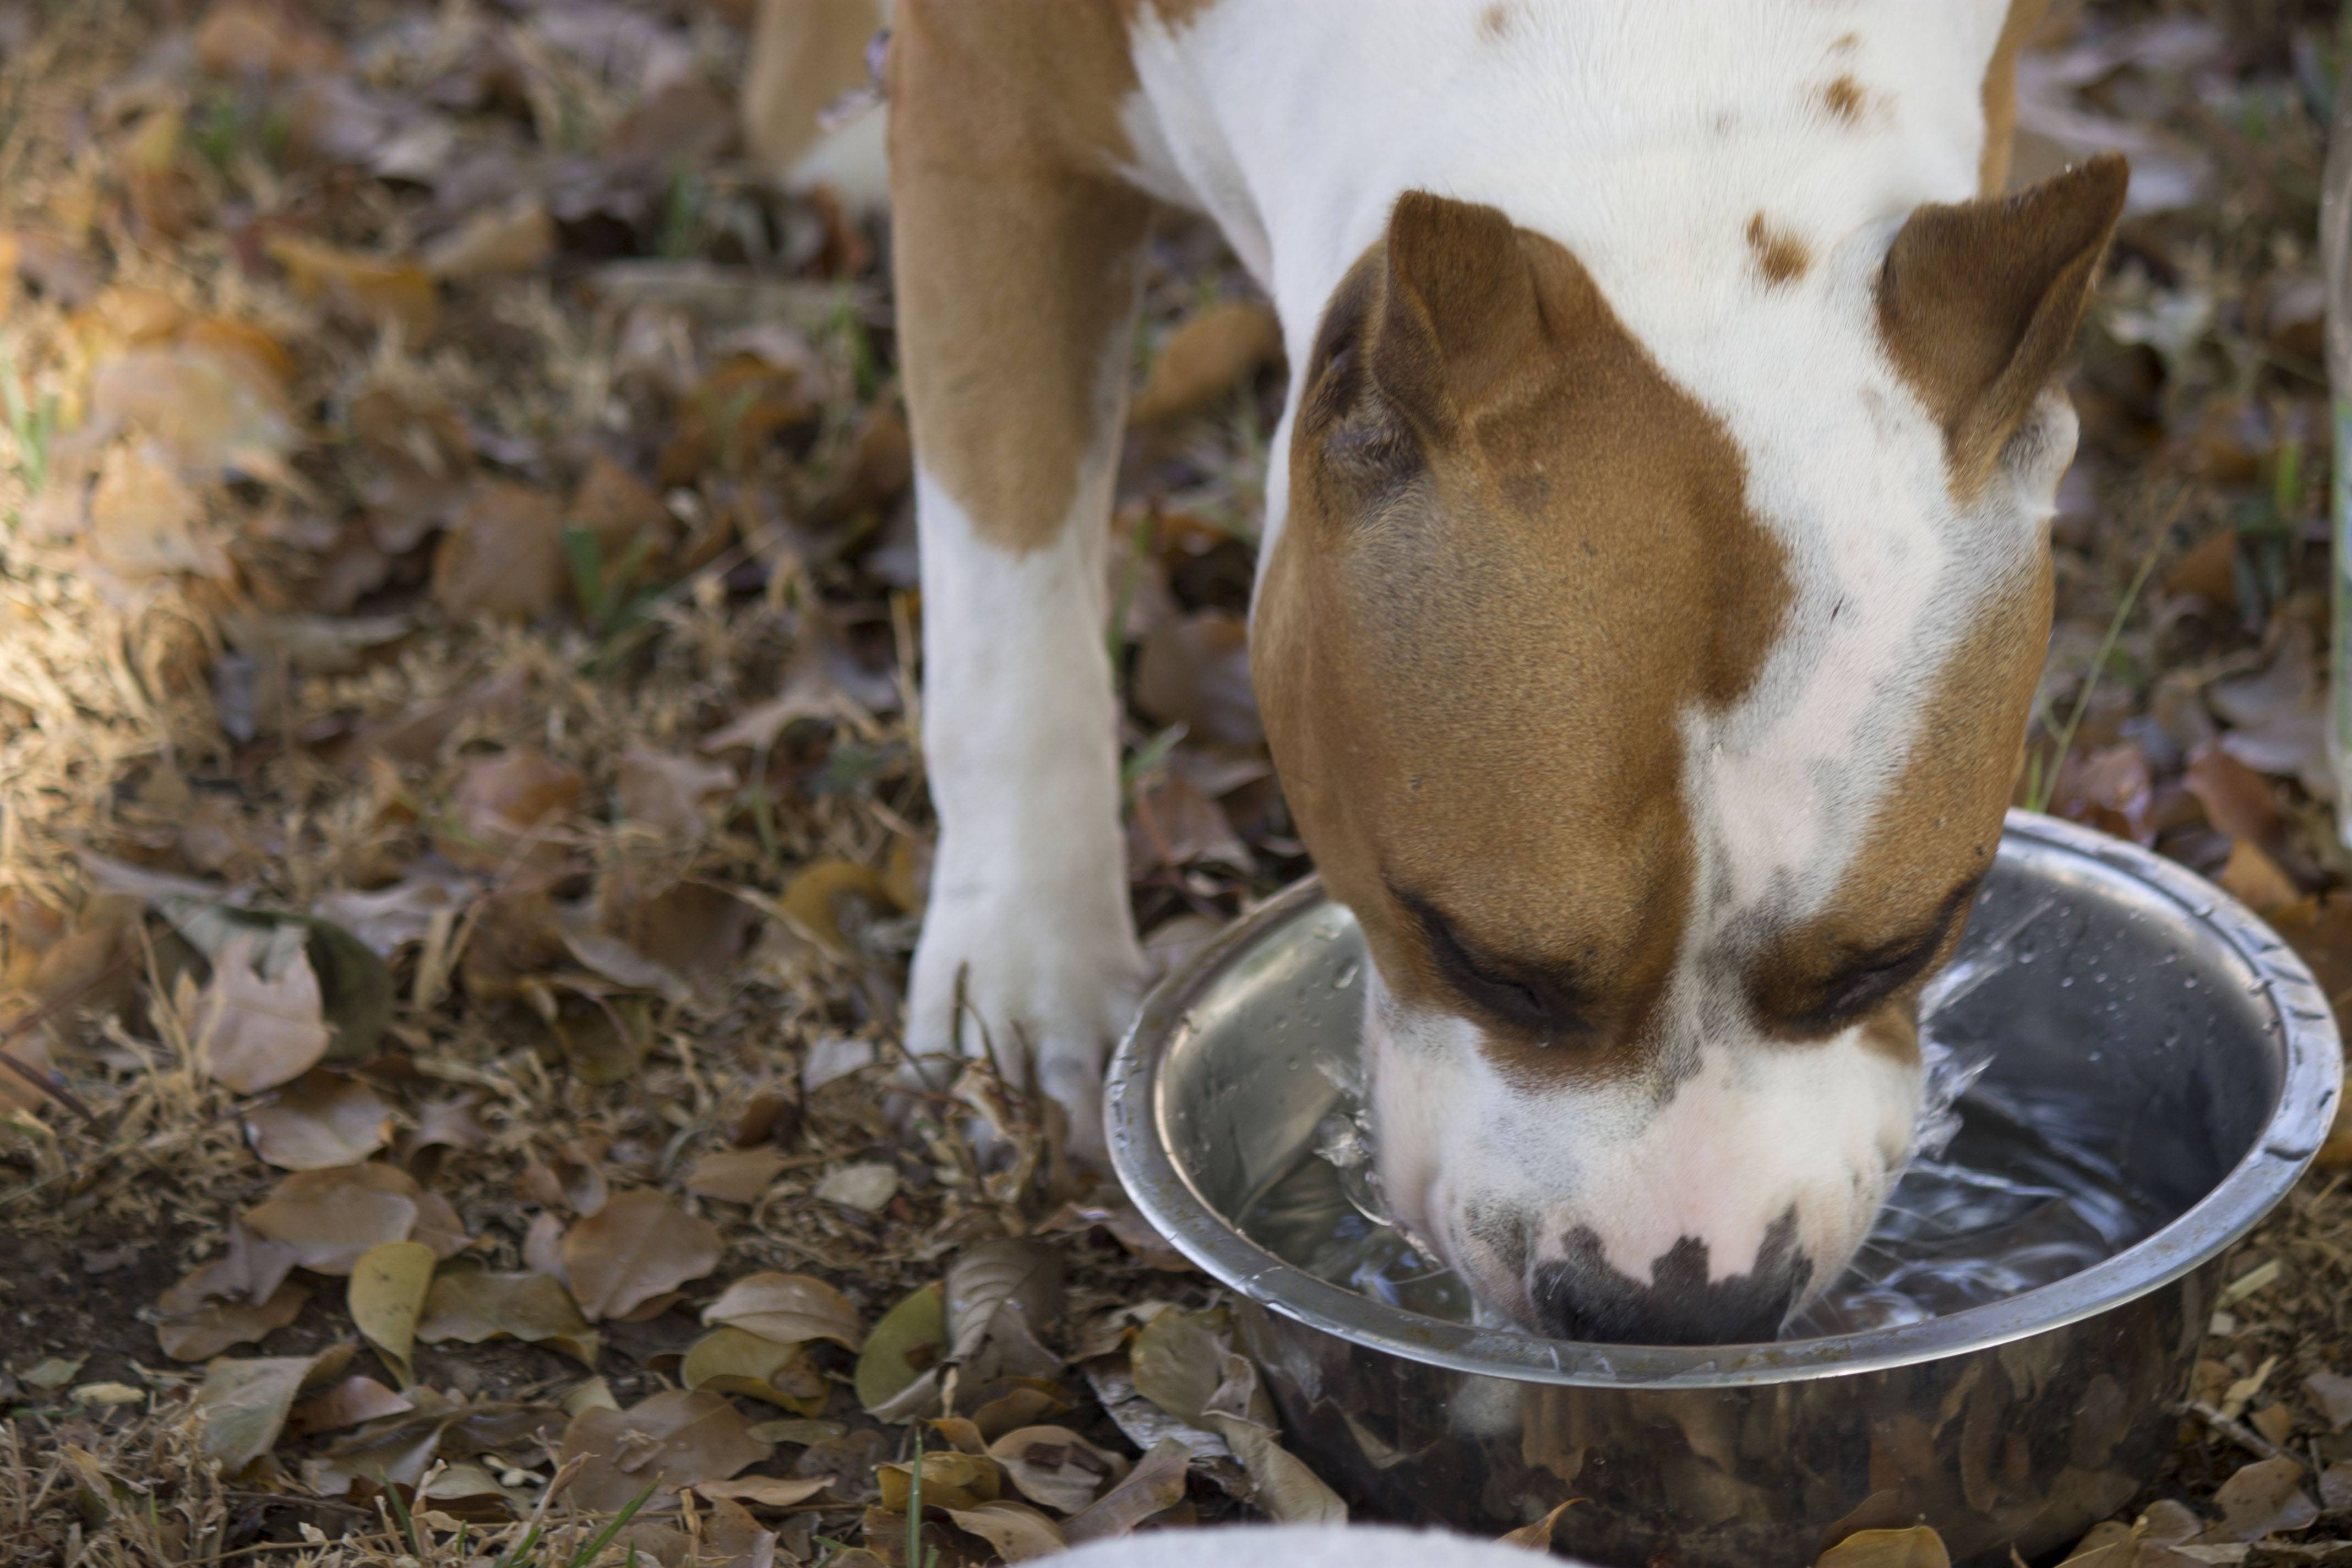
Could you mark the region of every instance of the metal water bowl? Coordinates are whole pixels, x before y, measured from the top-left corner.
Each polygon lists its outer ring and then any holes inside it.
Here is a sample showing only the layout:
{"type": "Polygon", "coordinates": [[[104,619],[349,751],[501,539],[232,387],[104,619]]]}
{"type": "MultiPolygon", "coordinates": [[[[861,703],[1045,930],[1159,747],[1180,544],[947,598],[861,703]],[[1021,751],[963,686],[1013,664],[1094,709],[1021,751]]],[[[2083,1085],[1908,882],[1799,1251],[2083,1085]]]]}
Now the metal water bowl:
{"type": "Polygon", "coordinates": [[[1369,1514],[1491,1532],[1525,1523],[1577,1497],[1554,1531],[1560,1549],[1607,1564],[1800,1564],[1853,1527],[1929,1522],[1958,1562],[2006,1563],[2066,1543],[2134,1496],[2168,1449],[2230,1250],[2299,1178],[2328,1129],[2342,1076],[2337,1028],[2303,963],[2248,911],[2194,874],[2137,847],[2047,818],[2013,813],[1960,952],[2005,940],[2035,960],[2001,965],[1942,1014],[1945,1035],[2001,1041],[1987,1082],[2091,1092],[2116,1109],[2101,1153],[2173,1217],[2145,1241],[2055,1284],[1925,1322],[1837,1337],[1720,1346],[1618,1346],[1555,1341],[1420,1317],[1318,1279],[1259,1247],[1233,1223],[1299,1155],[1337,1094],[1310,1057],[1356,1048],[1363,949],[1352,917],[1307,882],[1245,917],[1155,993],[1111,1066],[1108,1113],[1114,1165],[1144,1215],[1184,1254],[1238,1294],[1244,1335],[1277,1399],[1292,1446],[1369,1514]]]}

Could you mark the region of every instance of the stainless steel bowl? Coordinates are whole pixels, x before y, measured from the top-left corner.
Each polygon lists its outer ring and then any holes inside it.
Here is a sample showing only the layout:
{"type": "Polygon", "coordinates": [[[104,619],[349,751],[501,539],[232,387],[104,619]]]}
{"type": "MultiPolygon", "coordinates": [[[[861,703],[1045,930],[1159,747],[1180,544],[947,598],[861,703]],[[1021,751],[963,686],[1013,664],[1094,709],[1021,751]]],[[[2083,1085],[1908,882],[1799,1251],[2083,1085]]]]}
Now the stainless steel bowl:
{"type": "Polygon", "coordinates": [[[1242,1324],[1298,1450],[1370,1513],[1490,1531],[1525,1523],[1573,1497],[1554,1534],[1561,1549],[1606,1563],[1799,1564],[1848,1528],[1928,1521],[1959,1562],[2002,1563],[2065,1543],[2133,1496],[2168,1448],[2228,1251],[2294,1183],[2324,1139],[2342,1079],[2337,1028],[2303,963],[2247,910],[2191,873],[2137,847],[2047,818],[2013,813],[1957,962],[2005,942],[2010,959],[1944,1008],[1944,1034],[2002,1043],[1987,1080],[2089,1090],[2116,1111],[2098,1149],[2176,1217],[2142,1243],[2053,1285],[1927,1322],[1819,1340],[1704,1347],[1617,1346],[1552,1341],[1423,1318],[1315,1279],[1244,1238],[1232,1222],[1296,1160],[1337,1093],[1310,1062],[1314,1053],[1355,1049],[1364,954],[1352,916],[1304,882],[1250,914],[1154,994],[1111,1065],[1107,1112],[1114,1166],[1144,1215],[1185,1255],[1239,1294],[1242,1324]]]}

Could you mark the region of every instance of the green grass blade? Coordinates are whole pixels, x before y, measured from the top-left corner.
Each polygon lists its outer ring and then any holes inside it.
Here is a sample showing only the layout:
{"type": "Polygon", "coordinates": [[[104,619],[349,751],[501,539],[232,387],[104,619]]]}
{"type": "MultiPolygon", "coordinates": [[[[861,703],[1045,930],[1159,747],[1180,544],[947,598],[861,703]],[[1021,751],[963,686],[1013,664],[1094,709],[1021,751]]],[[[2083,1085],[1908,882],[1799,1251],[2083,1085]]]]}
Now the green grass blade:
{"type": "Polygon", "coordinates": [[[587,1568],[651,1497],[656,1489],[655,1483],[650,1485],[629,1502],[589,1545],[571,1559],[568,1568],[587,1568]]]}

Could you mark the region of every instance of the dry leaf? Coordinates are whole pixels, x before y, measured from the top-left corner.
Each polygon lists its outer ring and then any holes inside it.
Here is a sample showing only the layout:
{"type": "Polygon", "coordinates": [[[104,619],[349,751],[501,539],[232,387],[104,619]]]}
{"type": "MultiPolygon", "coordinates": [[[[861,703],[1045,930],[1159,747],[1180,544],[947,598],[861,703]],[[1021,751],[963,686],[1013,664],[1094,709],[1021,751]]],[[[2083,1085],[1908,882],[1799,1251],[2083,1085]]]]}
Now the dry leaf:
{"type": "Polygon", "coordinates": [[[556,226],[542,198],[531,192],[501,207],[482,210],[473,215],[467,222],[427,248],[422,260],[431,276],[447,280],[517,275],[537,270],[553,256],[557,244],[556,226]]]}
{"type": "Polygon", "coordinates": [[[416,1241],[394,1241],[379,1244],[362,1255],[352,1266],[347,1294],[348,1306],[356,1327],[376,1348],[404,1386],[413,1380],[411,1360],[417,1322],[428,1293],[437,1258],[435,1248],[416,1241]]]}
{"type": "Polygon", "coordinates": [[[817,1339],[830,1340],[855,1352],[863,1342],[858,1311],[841,1293],[821,1280],[803,1275],[762,1271],[735,1281],[702,1311],[704,1323],[731,1325],[771,1341],[784,1343],[817,1339]]]}
{"type": "Polygon", "coordinates": [[[265,0],[221,0],[208,10],[194,38],[196,58],[204,69],[215,75],[291,77],[332,73],[343,64],[341,48],[299,8],[269,4],[265,0]]]}
{"type": "Polygon", "coordinates": [[[2305,1386],[2331,1428],[2340,1432],[2352,1424],[2352,1378],[2331,1370],[2312,1373],[2305,1380],[2305,1386]]]}
{"type": "MultiPolygon", "coordinates": [[[[924,1507],[929,1508],[971,1508],[1000,1498],[1003,1475],[992,1458],[949,1450],[928,1451],[920,1458],[924,1507]]],[[[911,1464],[887,1464],[875,1468],[883,1509],[904,1516],[911,1501],[914,1468],[911,1464]]]]}
{"type": "Polygon", "coordinates": [[[2183,775],[2182,784],[2195,795],[2213,826],[2235,839],[2266,847],[2275,840],[2282,825],[2273,787],[2262,775],[2217,745],[2210,743],[2195,753],[2183,775]]]}
{"type": "Polygon", "coordinates": [[[843,930],[841,920],[843,900],[862,900],[870,908],[887,906],[888,893],[879,874],[866,867],[841,860],[814,861],[793,875],[777,901],[777,908],[800,931],[836,958],[854,958],[853,947],[843,930]]]}
{"type": "Polygon", "coordinates": [[[408,1239],[420,1213],[421,1188],[406,1173],[380,1163],[293,1173],[275,1184],[265,1202],[245,1215],[242,1222],[255,1233],[290,1246],[299,1266],[320,1273],[347,1276],[362,1255],[380,1243],[408,1239]]]}
{"type": "Polygon", "coordinates": [[[990,1542],[1005,1563],[1020,1563],[1062,1552],[1068,1546],[1059,1528],[1046,1516],[1015,1501],[999,1500],[981,1503],[971,1508],[947,1507],[950,1519],[960,1528],[990,1542]]]}
{"type": "Polygon", "coordinates": [[[1191,741],[1246,750],[1262,745],[1265,740],[1247,660],[1247,620],[1233,611],[1213,609],[1188,616],[1165,617],[1147,630],[1139,651],[1135,674],[1135,705],[1161,726],[1182,723],[1191,741]]]}
{"type": "Polygon", "coordinates": [[[299,1436],[347,1428],[368,1421],[407,1413],[415,1409],[411,1401],[368,1376],[354,1374],[318,1395],[294,1406],[288,1420],[288,1429],[299,1436]]]}
{"type": "Polygon", "coordinates": [[[1171,1416],[1194,1426],[1205,1426],[1205,1412],[1223,1383],[1221,1329],[1207,1313],[1194,1314],[1171,1309],[1156,1314],[1137,1337],[1129,1350],[1130,1369],[1137,1391],[1171,1416]]]}
{"type": "Polygon", "coordinates": [[[257,1152],[265,1162],[287,1170],[313,1170],[359,1163],[385,1145],[391,1131],[391,1108],[364,1083],[332,1073],[312,1072],[284,1089],[273,1102],[245,1112],[246,1135],[257,1152]]]}
{"type": "MultiPolygon", "coordinates": [[[[545,868],[562,864],[568,851],[555,837],[564,816],[578,804],[585,785],[580,773],[528,746],[470,761],[451,795],[449,824],[437,840],[444,853],[460,868],[487,872],[509,872],[518,866],[545,868]]],[[[560,950],[561,932],[551,924],[545,934],[548,950],[560,950]]]]}
{"type": "Polygon", "coordinates": [[[238,1299],[223,1288],[236,1270],[224,1260],[201,1265],[178,1284],[165,1290],[158,1300],[156,1331],[159,1346],[166,1355],[180,1361],[206,1361],[238,1343],[257,1343],[270,1332],[293,1322],[310,1296],[307,1288],[290,1281],[280,1281],[260,1304],[238,1299]]]}
{"type": "Polygon", "coordinates": [[[830,1384],[808,1362],[803,1343],[780,1343],[733,1327],[721,1326],[702,1336],[687,1352],[677,1377],[686,1387],[757,1398],[812,1418],[821,1413],[830,1384]]]}
{"type": "Polygon", "coordinates": [[[1183,1499],[1191,1452],[1183,1442],[1172,1437],[1160,1440],[1139,1460],[1131,1474],[1094,1504],[1062,1525],[1062,1535],[1072,1547],[1130,1533],[1137,1525],[1183,1499]]]}
{"type": "Polygon", "coordinates": [[[213,1362],[195,1396],[195,1409],[203,1419],[201,1448],[205,1458],[218,1464],[224,1475],[234,1476],[274,1446],[300,1389],[326,1357],[300,1356],[248,1360],[219,1359],[213,1362]]]}
{"type": "Polygon", "coordinates": [[[252,1093],[290,1081],[311,1069],[324,1056],[332,1037],[324,1017],[320,987],[307,953],[297,947],[281,960],[282,967],[274,978],[265,979],[255,966],[265,946],[261,935],[241,931],[224,945],[215,960],[213,975],[197,1005],[194,1032],[199,1058],[211,1078],[241,1093],[252,1093]]]}
{"type": "Polygon", "coordinates": [[[2225,890],[2260,914],[2293,904],[2302,897],[2301,889],[2279,865],[2253,841],[2245,838],[2232,841],[2229,860],[2215,879],[2225,890]]]}
{"type": "Polygon", "coordinates": [[[257,347],[232,333],[255,330],[224,322],[213,324],[198,342],[140,349],[102,364],[91,380],[91,414],[100,421],[129,425],[155,443],[184,477],[202,479],[236,471],[276,483],[287,479],[286,459],[297,439],[287,401],[286,378],[266,356],[283,353],[265,336],[257,347]]]}
{"type": "Polygon", "coordinates": [[[1209,408],[1261,366],[1276,359],[1283,353],[1279,322],[1269,307],[1255,300],[1228,300],[1213,303],[1188,317],[1169,336],[1132,407],[1129,421],[1138,426],[1172,421],[1209,408]]]}
{"type": "Polygon", "coordinates": [[[1822,1554],[1817,1561],[1816,1568],[1949,1568],[1949,1556],[1938,1534],[1929,1527],[1923,1525],[1904,1529],[1866,1530],[1852,1534],[1822,1554]]]}
{"type": "Polygon", "coordinates": [[[2207,1532],[2211,1541],[2252,1542],[2276,1531],[2294,1531],[2306,1528],[2317,1519],[2317,1508],[2299,1488],[2305,1468],[2293,1459],[2282,1458],[2258,1461],[2241,1468],[2217,1489],[2212,1500],[2224,1517],[2207,1532]]]}
{"type": "Polygon", "coordinates": [[[1124,1479],[1129,1468],[1125,1458],[1099,1448],[1068,1428],[1037,1425],[1008,1432],[988,1446],[987,1451],[1023,1496],[1065,1514],[1076,1514],[1092,1504],[1103,1489],[1124,1479]]]}
{"type": "Polygon", "coordinates": [[[504,1336],[547,1345],[593,1368],[602,1342],[560,1280],[540,1272],[502,1272],[457,1269],[440,1272],[434,1279],[416,1328],[416,1339],[428,1344],[454,1341],[472,1344],[504,1336]]]}
{"type": "Polygon", "coordinates": [[[2329,1465],[2319,1478],[2318,1486],[2321,1506],[2332,1511],[2339,1511],[2352,1508],[2352,1460],[2338,1460],[2329,1465]]]}
{"type": "Polygon", "coordinates": [[[816,1198],[869,1214],[880,1211],[897,1193],[900,1180],[896,1167],[887,1162],[866,1162],[842,1165],[830,1169],[813,1193],[816,1198]]]}
{"type": "Polygon", "coordinates": [[[651,1486],[668,1492],[730,1477],[770,1456],[770,1447],[751,1437],[746,1419],[724,1399],[710,1394],[674,1389],[655,1394],[625,1412],[590,1407],[575,1416],[563,1436],[560,1459],[588,1456],[567,1493],[573,1505],[596,1511],[618,1511],[651,1486]]]}
{"type": "Polygon", "coordinates": [[[706,809],[730,798],[740,785],[733,768],[657,752],[640,744],[631,746],[621,760],[616,784],[621,817],[671,840],[689,840],[699,837],[707,829],[706,809]]]}
{"type": "Polygon", "coordinates": [[[1586,1500],[1572,1498],[1553,1508],[1539,1519],[1505,1533],[1498,1538],[1498,1543],[1523,1547],[1549,1554],[1551,1549],[1553,1533],[1558,1521],[1566,1511],[1586,1500]]]}
{"type": "Polygon", "coordinates": [[[400,326],[411,345],[430,339],[438,323],[439,298],[431,274],[414,261],[362,255],[281,233],[265,240],[267,253],[285,268],[294,290],[313,300],[365,318],[400,326]]]}
{"type": "Polygon", "coordinates": [[[1245,873],[1255,868],[1254,856],[1234,831],[1223,808],[1190,781],[1171,772],[1163,773],[1137,791],[1129,829],[1129,859],[1131,866],[1178,870],[1197,864],[1215,864],[1245,873]]]}
{"type": "Polygon", "coordinates": [[[698,1483],[693,1489],[706,1498],[744,1502],[762,1507],[789,1508],[809,1500],[831,1484],[831,1478],[804,1478],[790,1479],[751,1475],[725,1480],[708,1480],[698,1483]]]}
{"type": "Polygon", "coordinates": [[[717,1264],[725,1247],[719,1233],[705,1220],[690,1215],[656,1193],[639,1191],[615,1194],[600,1211],[575,1223],[563,1237],[564,1266],[572,1293],[590,1321],[624,1315],[652,1298],[709,1273],[717,1264]]]}
{"type": "Polygon", "coordinates": [[[205,502],[152,443],[115,445],[101,458],[97,483],[89,495],[89,552],[94,562],[120,576],[134,579],[184,572],[224,581],[234,574],[227,555],[206,524],[205,502]]]}
{"type": "Polygon", "coordinates": [[[745,1205],[755,1203],[768,1189],[787,1163],[783,1155],[770,1147],[715,1152],[698,1158],[682,1184],[688,1193],[745,1205]]]}
{"type": "Polygon", "coordinates": [[[564,587],[567,569],[562,545],[562,518],[554,500],[523,486],[504,480],[481,479],[467,489],[435,552],[432,581],[433,600],[449,616],[462,619],[480,616],[510,623],[534,621],[552,610],[564,587]]]}
{"type": "Polygon", "coordinates": [[[859,1402],[871,1413],[889,1406],[926,1377],[912,1358],[919,1357],[928,1368],[944,1347],[946,1336],[942,1287],[935,1282],[910,1293],[880,1320],[867,1336],[855,1373],[855,1387],[859,1402]]]}

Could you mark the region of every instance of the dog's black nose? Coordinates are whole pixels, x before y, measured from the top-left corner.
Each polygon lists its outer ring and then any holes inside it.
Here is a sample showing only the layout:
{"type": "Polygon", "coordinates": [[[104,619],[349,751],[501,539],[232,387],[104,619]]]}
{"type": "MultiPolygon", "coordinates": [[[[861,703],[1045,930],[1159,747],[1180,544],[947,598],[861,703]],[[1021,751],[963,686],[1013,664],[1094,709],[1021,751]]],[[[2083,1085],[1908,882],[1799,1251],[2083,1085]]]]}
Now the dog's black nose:
{"type": "Polygon", "coordinates": [[[1711,1281],[1708,1247],[1698,1237],[1685,1237],[1653,1263],[1650,1281],[1632,1279],[1607,1262],[1598,1234],[1583,1226],[1565,1237],[1566,1258],[1540,1264],[1535,1271],[1530,1292],[1541,1331],[1556,1338],[1600,1343],[1693,1344],[1749,1342],[1774,1340],[1792,1306],[1802,1296],[1813,1275],[1811,1260],[1798,1249],[1793,1206],[1769,1229],[1750,1271],[1711,1281]]]}

